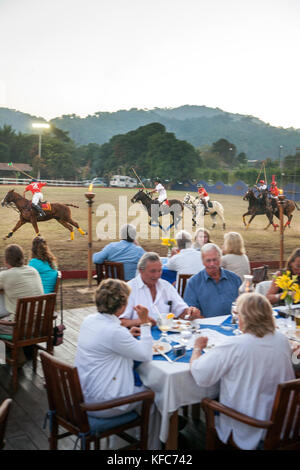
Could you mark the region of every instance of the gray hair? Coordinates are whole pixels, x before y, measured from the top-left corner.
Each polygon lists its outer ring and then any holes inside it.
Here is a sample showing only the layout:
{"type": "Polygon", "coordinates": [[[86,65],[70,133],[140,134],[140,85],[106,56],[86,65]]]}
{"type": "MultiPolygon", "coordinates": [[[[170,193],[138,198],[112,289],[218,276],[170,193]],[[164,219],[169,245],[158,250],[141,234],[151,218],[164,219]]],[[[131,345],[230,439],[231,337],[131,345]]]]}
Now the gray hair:
{"type": "Polygon", "coordinates": [[[128,242],[132,242],[135,240],[136,236],[136,227],[131,224],[126,224],[122,226],[120,232],[120,238],[123,240],[127,240],[128,242]]]}
{"type": "Polygon", "coordinates": [[[190,248],[192,244],[192,237],[189,232],[185,231],[186,230],[182,230],[178,232],[175,237],[177,244],[177,245],[180,250],[186,248],[190,248]]]}
{"type": "Polygon", "coordinates": [[[141,257],[138,263],[137,268],[139,270],[144,271],[148,262],[157,262],[157,261],[161,262],[160,258],[158,254],[154,252],[147,252],[141,257]]]}
{"type": "Polygon", "coordinates": [[[218,253],[221,258],[222,256],[222,251],[219,246],[213,243],[207,243],[205,244],[204,244],[201,250],[201,252],[203,255],[210,251],[214,250],[218,253]]]}

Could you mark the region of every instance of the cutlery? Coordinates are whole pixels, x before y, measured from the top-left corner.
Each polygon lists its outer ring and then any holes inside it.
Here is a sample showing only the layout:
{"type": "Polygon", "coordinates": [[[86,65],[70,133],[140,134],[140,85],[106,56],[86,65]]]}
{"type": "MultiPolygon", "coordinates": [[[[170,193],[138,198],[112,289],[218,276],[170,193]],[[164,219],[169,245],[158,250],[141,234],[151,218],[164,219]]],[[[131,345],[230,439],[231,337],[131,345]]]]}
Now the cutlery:
{"type": "Polygon", "coordinates": [[[154,350],[157,352],[161,355],[171,363],[175,362],[169,358],[164,352],[160,351],[156,348],[154,350]]]}
{"type": "Polygon", "coordinates": [[[172,361],[175,362],[180,359],[184,357],[186,355],[184,354],[182,355],[177,357],[172,361]]]}

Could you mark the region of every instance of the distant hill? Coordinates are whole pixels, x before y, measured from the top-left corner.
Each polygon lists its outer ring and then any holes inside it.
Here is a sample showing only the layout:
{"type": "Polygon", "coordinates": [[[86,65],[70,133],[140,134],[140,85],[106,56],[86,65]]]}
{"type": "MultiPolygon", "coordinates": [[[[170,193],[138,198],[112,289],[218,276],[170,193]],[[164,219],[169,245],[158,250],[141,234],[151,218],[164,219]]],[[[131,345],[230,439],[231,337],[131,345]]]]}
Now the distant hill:
{"type": "MultiPolygon", "coordinates": [[[[204,106],[192,106],[187,105],[176,108],[165,108],[121,110],[116,112],[97,112],[93,115],[82,118],[74,114],[54,118],[51,122],[64,131],[68,131],[70,136],[77,144],[82,145],[93,143],[103,144],[108,142],[111,137],[120,134],[124,134],[139,127],[155,122],[163,124],[168,132],[174,133],[177,139],[185,140],[196,147],[210,145],[221,138],[225,138],[236,145],[237,153],[245,152],[248,158],[262,160],[266,158],[277,159],[279,154],[279,146],[283,146],[282,158],[286,155],[295,153],[295,149],[300,146],[300,129],[276,127],[268,124],[255,117],[225,112],[218,108],[211,108],[204,106]]],[[[42,119],[17,111],[5,108],[0,108],[0,128],[5,124],[10,125],[18,132],[31,133],[31,124],[33,120],[42,119]]]]}

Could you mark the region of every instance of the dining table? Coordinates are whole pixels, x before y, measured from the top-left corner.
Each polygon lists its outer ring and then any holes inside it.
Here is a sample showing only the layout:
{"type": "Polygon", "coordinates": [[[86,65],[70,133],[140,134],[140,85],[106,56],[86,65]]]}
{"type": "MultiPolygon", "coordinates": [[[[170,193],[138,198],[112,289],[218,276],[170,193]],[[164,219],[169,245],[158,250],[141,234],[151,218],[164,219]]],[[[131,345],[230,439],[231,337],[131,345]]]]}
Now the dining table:
{"type": "MultiPolygon", "coordinates": [[[[189,363],[192,353],[192,348],[195,337],[199,334],[208,337],[208,344],[203,353],[209,352],[209,349],[228,340],[229,336],[234,336],[237,334],[243,334],[238,330],[238,325],[232,323],[232,315],[223,315],[221,316],[205,318],[196,320],[198,327],[193,334],[184,356],[175,361],[176,357],[173,347],[180,342],[180,334],[168,332],[168,336],[171,342],[171,350],[167,353],[168,359],[176,362],[170,362],[163,356],[159,354],[153,356],[153,360],[148,362],[141,363],[137,368],[139,376],[145,386],[151,388],[155,393],[155,403],[161,415],[160,440],[164,445],[166,450],[176,450],[178,447],[178,412],[182,406],[199,404],[205,397],[216,399],[219,394],[219,382],[210,387],[201,387],[197,385],[192,376],[189,363]]],[[[277,328],[291,340],[292,330],[290,321],[279,315],[280,312],[275,308],[273,308],[277,328]]],[[[152,327],[151,332],[155,342],[159,340],[161,333],[157,327],[152,327]]],[[[296,332],[294,324],[294,332],[296,332]]]]}

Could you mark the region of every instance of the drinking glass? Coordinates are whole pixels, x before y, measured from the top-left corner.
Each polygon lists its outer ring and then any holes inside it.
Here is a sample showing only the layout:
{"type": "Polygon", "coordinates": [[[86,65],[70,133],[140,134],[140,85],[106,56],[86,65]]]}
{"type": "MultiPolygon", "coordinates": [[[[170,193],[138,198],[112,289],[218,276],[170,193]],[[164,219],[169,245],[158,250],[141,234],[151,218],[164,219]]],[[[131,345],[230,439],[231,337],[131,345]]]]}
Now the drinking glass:
{"type": "Polygon", "coordinates": [[[237,306],[236,302],[232,302],[231,311],[232,318],[231,319],[231,323],[233,324],[237,324],[238,322],[238,315],[236,307],[236,304],[237,306]]]}
{"type": "Polygon", "coordinates": [[[160,313],[156,321],[157,323],[158,328],[160,329],[162,333],[160,338],[160,342],[165,342],[170,343],[171,341],[168,337],[167,332],[172,328],[173,318],[168,318],[169,314],[170,313],[160,313]]]}
{"type": "MultiPolygon", "coordinates": [[[[187,346],[189,342],[192,337],[192,331],[191,326],[185,325],[184,325],[181,330],[180,338],[180,342],[187,346]]],[[[186,349],[191,349],[191,347],[190,347],[186,349]]]]}

